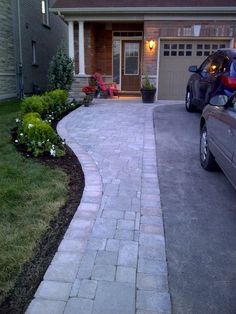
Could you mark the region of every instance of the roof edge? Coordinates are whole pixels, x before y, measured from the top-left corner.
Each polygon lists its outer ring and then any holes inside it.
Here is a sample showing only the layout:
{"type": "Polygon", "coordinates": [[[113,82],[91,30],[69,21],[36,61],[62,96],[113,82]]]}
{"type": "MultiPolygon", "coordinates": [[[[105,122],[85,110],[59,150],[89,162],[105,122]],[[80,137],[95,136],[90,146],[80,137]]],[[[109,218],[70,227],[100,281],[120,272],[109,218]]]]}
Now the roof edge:
{"type": "Polygon", "coordinates": [[[161,14],[166,13],[175,13],[179,14],[184,13],[201,13],[210,14],[217,13],[219,14],[236,13],[236,6],[229,6],[227,7],[223,6],[218,7],[91,7],[79,8],[81,7],[73,8],[50,8],[50,11],[55,13],[59,12],[67,14],[72,13],[95,13],[93,14],[100,13],[121,13],[125,14],[136,13],[142,14],[151,13],[157,13],[161,14]]]}

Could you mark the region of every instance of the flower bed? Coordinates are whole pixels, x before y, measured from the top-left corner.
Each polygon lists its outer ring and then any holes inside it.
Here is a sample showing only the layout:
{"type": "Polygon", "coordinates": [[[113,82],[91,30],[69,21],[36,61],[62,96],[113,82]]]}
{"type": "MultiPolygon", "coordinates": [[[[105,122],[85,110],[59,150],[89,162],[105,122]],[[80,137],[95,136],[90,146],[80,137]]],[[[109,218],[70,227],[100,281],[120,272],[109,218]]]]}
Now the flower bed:
{"type": "Polygon", "coordinates": [[[64,90],[54,90],[49,92],[48,92],[41,96],[32,96],[24,99],[21,106],[20,117],[16,119],[17,127],[17,137],[15,140],[15,144],[24,146],[27,152],[36,157],[44,155],[49,155],[53,157],[59,157],[64,155],[65,151],[64,145],[65,141],[61,140],[54,129],[52,128],[52,124],[59,120],[64,115],[80,106],[81,104],[74,101],[70,102],[67,101],[68,96],[68,92],[64,90]]]}

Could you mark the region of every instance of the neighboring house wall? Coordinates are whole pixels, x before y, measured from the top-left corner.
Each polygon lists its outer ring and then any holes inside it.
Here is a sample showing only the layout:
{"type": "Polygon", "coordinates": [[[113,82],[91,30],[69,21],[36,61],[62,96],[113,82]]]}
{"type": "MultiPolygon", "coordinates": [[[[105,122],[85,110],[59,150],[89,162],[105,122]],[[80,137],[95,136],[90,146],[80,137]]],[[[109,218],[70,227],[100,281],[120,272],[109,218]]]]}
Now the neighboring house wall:
{"type": "MultiPolygon", "coordinates": [[[[0,3],[0,99],[12,97],[16,96],[20,94],[20,66],[22,63],[23,82],[25,95],[33,93],[33,84],[37,84],[42,91],[48,89],[48,81],[47,77],[49,64],[58,47],[62,42],[67,50],[67,25],[62,19],[49,11],[49,25],[43,24],[41,0],[1,0],[0,3]],[[33,54],[33,48],[35,53],[33,54]]],[[[49,0],[49,6],[53,5],[56,0],[49,0]]]]}
{"type": "MultiPolygon", "coordinates": [[[[49,25],[44,25],[41,12],[41,1],[37,0],[21,0],[20,3],[22,49],[23,62],[24,92],[28,94],[33,92],[33,83],[39,86],[42,91],[46,90],[48,86],[48,81],[47,76],[49,63],[53,55],[55,55],[58,45],[62,42],[67,48],[67,25],[57,16],[49,12],[49,25]],[[35,47],[35,61],[33,58],[33,44],[35,47]]],[[[49,5],[53,5],[54,0],[49,1],[49,5]]],[[[17,47],[19,50],[19,41],[17,47]]]]}
{"type": "Polygon", "coordinates": [[[15,59],[14,44],[13,21],[12,10],[11,5],[11,1],[7,0],[1,0],[0,3],[0,99],[8,98],[16,96],[16,80],[15,59]]]}

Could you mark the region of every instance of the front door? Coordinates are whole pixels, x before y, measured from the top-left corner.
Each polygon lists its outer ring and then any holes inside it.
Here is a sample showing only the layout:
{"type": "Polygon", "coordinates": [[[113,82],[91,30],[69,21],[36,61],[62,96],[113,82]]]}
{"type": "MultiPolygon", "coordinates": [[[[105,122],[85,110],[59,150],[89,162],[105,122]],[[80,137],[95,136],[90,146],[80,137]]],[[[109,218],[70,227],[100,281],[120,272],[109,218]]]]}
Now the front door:
{"type": "Polygon", "coordinates": [[[141,52],[141,42],[139,41],[122,41],[122,83],[121,87],[122,91],[138,91],[140,90],[141,78],[140,68],[141,52]]]}

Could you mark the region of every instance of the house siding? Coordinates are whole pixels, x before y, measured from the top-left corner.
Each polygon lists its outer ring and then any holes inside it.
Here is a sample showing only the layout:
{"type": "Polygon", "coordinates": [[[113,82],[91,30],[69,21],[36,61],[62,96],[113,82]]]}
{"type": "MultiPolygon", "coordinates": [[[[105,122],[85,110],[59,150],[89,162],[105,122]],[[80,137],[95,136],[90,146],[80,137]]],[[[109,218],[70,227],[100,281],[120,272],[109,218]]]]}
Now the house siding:
{"type": "Polygon", "coordinates": [[[15,62],[14,39],[12,10],[11,1],[7,0],[2,0],[0,3],[0,22],[1,26],[0,31],[0,99],[2,99],[16,96],[17,93],[16,88],[16,81],[15,62]]]}
{"type": "MultiPolygon", "coordinates": [[[[24,87],[24,94],[31,94],[33,91],[33,83],[39,86],[42,91],[48,89],[48,81],[47,76],[49,64],[52,57],[56,52],[58,46],[62,42],[67,48],[67,27],[66,23],[53,13],[49,13],[49,28],[42,24],[41,5],[41,1],[35,0],[19,0],[20,8],[20,13],[22,53],[22,63],[24,87]],[[36,65],[32,65],[32,41],[36,42],[36,65]]],[[[7,98],[19,95],[19,84],[18,69],[21,62],[20,57],[20,45],[17,0],[13,1],[2,0],[0,3],[0,22],[1,20],[0,37],[0,99],[7,98]]],[[[56,0],[51,0],[48,5],[53,5],[56,0]]]]}

